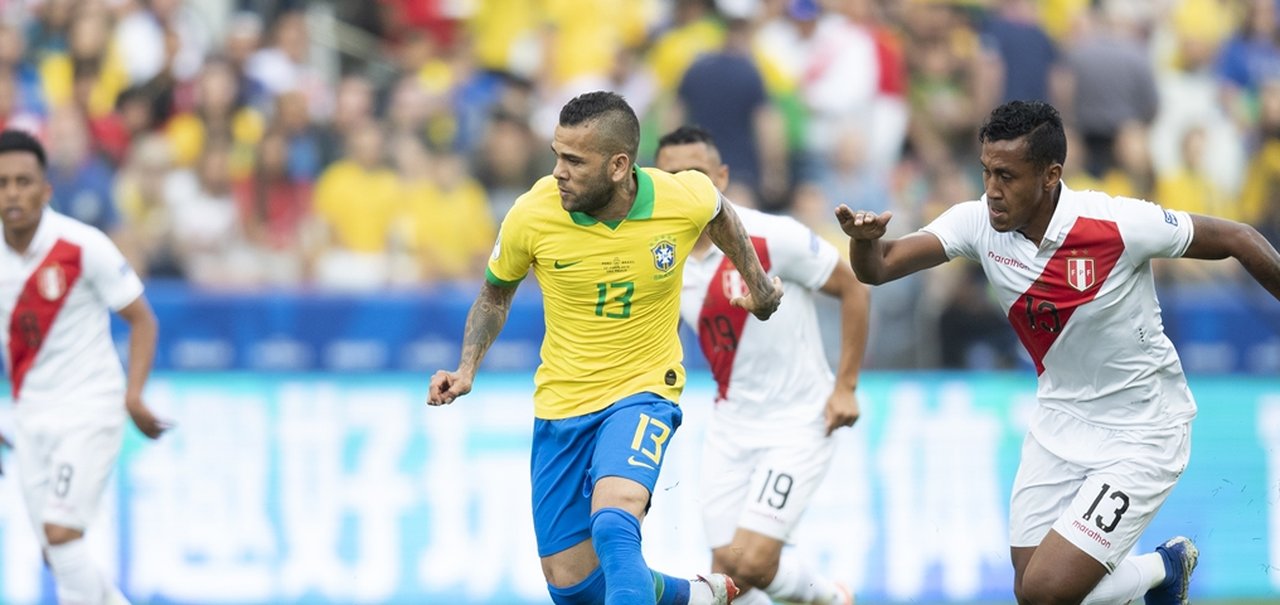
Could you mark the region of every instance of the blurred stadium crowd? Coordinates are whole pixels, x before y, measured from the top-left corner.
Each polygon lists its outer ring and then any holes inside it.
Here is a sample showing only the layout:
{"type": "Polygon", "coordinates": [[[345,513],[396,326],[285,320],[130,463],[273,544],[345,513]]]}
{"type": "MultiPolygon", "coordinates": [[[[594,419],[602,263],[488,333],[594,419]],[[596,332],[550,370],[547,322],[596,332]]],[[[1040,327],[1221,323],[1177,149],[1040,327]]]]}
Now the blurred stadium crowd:
{"type": "MultiPolygon", "coordinates": [[[[990,108],[1008,99],[1042,99],[1058,105],[1072,131],[1066,181],[1073,189],[1094,188],[1253,223],[1275,242],[1280,226],[1280,17],[1276,0],[67,0],[0,1],[0,124],[35,131],[49,146],[55,208],[108,231],[146,277],[180,279],[202,288],[316,287],[357,292],[479,278],[501,218],[517,196],[554,165],[548,145],[561,104],[580,92],[605,88],[623,93],[643,117],[642,163],[649,163],[658,135],[684,122],[699,123],[715,134],[732,175],[731,200],[792,216],[844,247],[831,211],[837,204],[895,212],[895,231],[913,230],[953,203],[982,194],[975,132],[990,108]]],[[[940,320],[927,329],[943,342],[932,362],[946,366],[1013,366],[1016,346],[999,309],[991,307],[980,273],[963,266],[877,289],[877,326],[900,326],[893,339],[872,343],[878,366],[920,366],[910,335],[919,331],[921,313],[940,320]]],[[[1175,280],[1230,280],[1235,265],[1182,263],[1160,277],[1175,280]]]]}

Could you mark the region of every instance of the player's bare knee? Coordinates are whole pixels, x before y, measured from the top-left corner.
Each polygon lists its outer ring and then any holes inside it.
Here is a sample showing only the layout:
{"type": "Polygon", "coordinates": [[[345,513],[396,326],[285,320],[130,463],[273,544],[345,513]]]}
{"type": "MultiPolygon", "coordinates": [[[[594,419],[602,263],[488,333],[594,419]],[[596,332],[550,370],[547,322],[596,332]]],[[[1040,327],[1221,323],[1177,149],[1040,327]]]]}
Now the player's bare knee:
{"type": "Polygon", "coordinates": [[[1019,605],[1079,605],[1084,595],[1067,594],[1071,592],[1062,587],[1046,582],[1029,582],[1024,580],[1021,584],[1015,588],[1015,595],[1019,605]]]}
{"type": "Polygon", "coordinates": [[[58,545],[67,543],[80,538],[83,536],[83,530],[52,524],[45,523],[43,527],[47,543],[50,545],[58,545]]]}
{"type": "Polygon", "coordinates": [[[734,577],[737,564],[738,554],[741,550],[728,546],[712,549],[712,571],[716,573],[723,573],[734,577]]]}
{"type": "Polygon", "coordinates": [[[541,558],[541,565],[544,577],[550,586],[565,587],[576,585],[589,576],[599,565],[591,540],[585,540],[554,555],[541,558]]]}
{"type": "Polygon", "coordinates": [[[735,580],[739,580],[746,585],[764,588],[769,585],[773,580],[778,568],[778,559],[766,553],[755,551],[744,551],[738,556],[732,575],[735,580]]]}
{"type": "Polygon", "coordinates": [[[607,508],[617,508],[627,511],[642,520],[647,512],[651,501],[651,495],[645,487],[631,480],[619,477],[605,477],[596,482],[592,496],[592,512],[607,508]]]}

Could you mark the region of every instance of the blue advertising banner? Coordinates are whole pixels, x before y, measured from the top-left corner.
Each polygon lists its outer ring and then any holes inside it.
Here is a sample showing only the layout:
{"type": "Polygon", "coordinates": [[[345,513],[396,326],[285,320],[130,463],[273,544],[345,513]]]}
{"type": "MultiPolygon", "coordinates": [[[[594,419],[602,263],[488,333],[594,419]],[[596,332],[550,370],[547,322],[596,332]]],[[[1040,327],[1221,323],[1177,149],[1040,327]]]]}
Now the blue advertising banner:
{"type": "MultiPolygon", "coordinates": [[[[147,395],[179,428],[155,444],[131,432],[100,518],[88,534],[96,557],[136,603],[403,603],[516,605],[549,602],[536,556],[529,509],[528,462],[531,374],[482,373],[474,393],[448,407],[426,407],[426,374],[160,374],[147,395]]],[[[855,428],[839,431],[836,461],[795,537],[795,552],[851,585],[862,602],[1012,602],[1007,543],[1008,497],[1027,421],[1034,405],[1034,380],[1026,374],[869,373],[861,383],[863,418],[855,428]]],[[[1172,534],[1191,535],[1204,552],[1193,586],[1193,601],[1238,598],[1280,600],[1280,379],[1200,377],[1192,385],[1200,404],[1189,469],[1137,549],[1146,552],[1172,534]]],[[[682,576],[706,572],[709,564],[698,503],[698,457],[714,389],[706,374],[694,373],[684,399],[686,420],[671,445],[645,529],[645,553],[654,568],[682,576]]],[[[14,475],[0,476],[0,602],[17,605],[54,602],[14,475]]]]}
{"type": "MultiPolygon", "coordinates": [[[[459,283],[367,294],[296,290],[269,292],[201,291],[179,283],[148,283],[148,292],[161,326],[156,362],[159,369],[208,371],[329,372],[367,372],[430,371],[456,363],[466,316],[479,284],[459,283]]],[[[1265,291],[1251,284],[1218,284],[1213,287],[1167,289],[1161,292],[1164,324],[1188,371],[1199,373],[1243,373],[1272,376],[1280,372],[1280,309],[1265,291]]],[[[544,318],[537,282],[527,279],[516,293],[506,326],[484,361],[486,369],[501,371],[533,371],[539,362],[544,318]]],[[[687,329],[682,329],[688,368],[696,371],[707,367],[687,329]]],[[[117,342],[126,342],[123,323],[115,322],[117,342]]]]}

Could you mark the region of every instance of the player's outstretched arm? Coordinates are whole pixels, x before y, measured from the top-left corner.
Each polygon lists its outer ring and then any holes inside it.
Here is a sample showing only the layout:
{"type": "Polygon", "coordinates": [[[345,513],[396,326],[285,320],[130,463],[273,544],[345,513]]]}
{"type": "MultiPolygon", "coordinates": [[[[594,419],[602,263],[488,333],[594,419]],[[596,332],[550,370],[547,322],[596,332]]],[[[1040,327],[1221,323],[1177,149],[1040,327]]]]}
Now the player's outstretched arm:
{"type": "Polygon", "coordinates": [[[726,254],[741,275],[749,291],[748,295],[734,298],[730,304],[746,309],[759,319],[767,320],[779,306],[783,292],[781,280],[776,277],[770,279],[762,266],[746,231],[731,204],[722,200],[721,210],[707,225],[706,230],[713,243],[726,254]]]}
{"type": "Polygon", "coordinates": [[[1191,214],[1194,231],[1193,239],[1183,257],[1196,259],[1217,260],[1231,257],[1236,259],[1254,279],[1276,298],[1280,300],[1280,252],[1253,227],[1239,222],[1203,215],[1191,214]]]}
{"type": "Polygon", "coordinates": [[[840,261],[820,290],[839,299],[841,311],[841,330],[840,353],[836,374],[835,387],[827,402],[825,414],[827,436],[840,427],[853,426],[860,416],[860,411],[855,394],[866,349],[869,326],[870,288],[858,281],[849,265],[840,261]]]}
{"type": "Polygon", "coordinates": [[[146,296],[142,295],[118,311],[118,315],[129,324],[129,337],[127,379],[125,401],[126,409],[136,427],[148,438],[155,439],[172,427],[171,423],[156,417],[145,403],[142,396],[143,391],[153,366],[158,335],[158,323],[146,296]]]}
{"type": "Polygon", "coordinates": [[[457,398],[470,392],[476,372],[484,356],[503,328],[508,317],[516,287],[495,285],[485,281],[466,319],[461,356],[458,367],[455,371],[440,370],[431,378],[427,403],[434,406],[450,404],[457,398]]]}
{"type": "Polygon", "coordinates": [[[878,214],[874,212],[852,210],[846,205],[842,204],[834,211],[842,229],[850,238],[849,250],[852,269],[862,283],[875,285],[882,284],[949,261],[941,242],[936,236],[925,232],[916,232],[894,240],[882,240],[893,212],[888,211],[878,214]]]}

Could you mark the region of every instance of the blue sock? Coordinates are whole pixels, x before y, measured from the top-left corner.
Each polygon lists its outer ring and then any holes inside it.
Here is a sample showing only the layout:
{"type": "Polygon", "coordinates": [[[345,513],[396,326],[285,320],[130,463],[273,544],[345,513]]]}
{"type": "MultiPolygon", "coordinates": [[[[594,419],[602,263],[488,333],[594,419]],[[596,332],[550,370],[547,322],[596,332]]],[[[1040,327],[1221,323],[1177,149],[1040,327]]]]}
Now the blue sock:
{"type": "Polygon", "coordinates": [[[597,567],[587,578],[575,585],[562,588],[548,584],[548,590],[555,605],[596,605],[604,600],[606,591],[604,574],[602,568],[597,567]]]}
{"type": "Polygon", "coordinates": [[[605,605],[656,605],[655,583],[654,578],[644,561],[641,549],[640,523],[638,519],[627,511],[613,507],[597,510],[591,517],[591,532],[594,546],[607,582],[605,605]]]}
{"type": "Polygon", "coordinates": [[[669,576],[650,569],[653,579],[657,600],[657,605],[688,605],[690,598],[690,582],[686,579],[669,576]]]}

